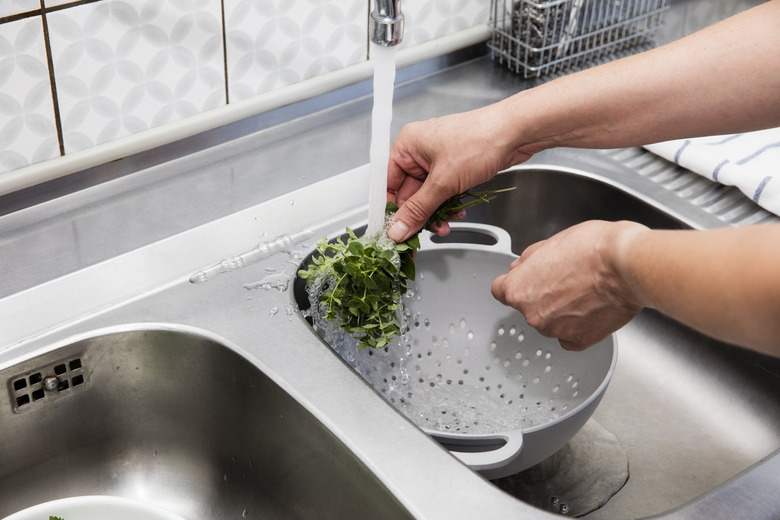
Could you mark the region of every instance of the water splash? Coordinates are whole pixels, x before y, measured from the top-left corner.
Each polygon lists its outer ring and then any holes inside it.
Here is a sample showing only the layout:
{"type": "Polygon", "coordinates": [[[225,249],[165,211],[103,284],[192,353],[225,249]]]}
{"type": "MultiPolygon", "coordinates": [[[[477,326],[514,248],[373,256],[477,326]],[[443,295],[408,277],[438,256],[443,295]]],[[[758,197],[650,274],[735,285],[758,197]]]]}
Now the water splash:
{"type": "MultiPolygon", "coordinates": [[[[190,277],[190,282],[196,284],[205,282],[220,274],[235,271],[279,253],[285,252],[291,256],[295,256],[296,252],[291,250],[292,245],[296,243],[307,239],[313,236],[313,232],[309,230],[292,235],[281,235],[272,240],[260,242],[256,247],[250,250],[233,257],[227,258],[214,265],[195,274],[190,277]]],[[[299,265],[296,261],[295,266],[299,265]]]]}

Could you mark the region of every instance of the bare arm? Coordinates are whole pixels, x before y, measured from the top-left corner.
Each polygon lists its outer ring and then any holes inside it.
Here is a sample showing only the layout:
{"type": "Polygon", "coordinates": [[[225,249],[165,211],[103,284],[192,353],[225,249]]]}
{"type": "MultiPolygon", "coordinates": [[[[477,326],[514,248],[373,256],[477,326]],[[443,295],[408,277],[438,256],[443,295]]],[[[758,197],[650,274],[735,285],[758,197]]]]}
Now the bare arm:
{"type": "Polygon", "coordinates": [[[700,331],[724,341],[780,356],[780,224],[701,231],[650,230],[636,223],[591,221],[572,227],[547,240],[530,246],[512,266],[509,272],[494,281],[492,290],[497,299],[520,310],[530,324],[546,335],[558,338],[564,347],[577,350],[593,344],[625,324],[644,307],[655,308],[700,331]]]}
{"type": "Polygon", "coordinates": [[[780,125],[780,53],[780,0],[772,0],[681,40],[648,52],[564,77],[536,88],[519,93],[498,103],[473,111],[408,125],[402,130],[391,151],[388,173],[388,198],[401,206],[389,236],[401,241],[417,230],[446,198],[487,180],[502,169],[522,162],[541,150],[558,146],[601,148],[644,144],[677,138],[745,131],[780,125]]]}

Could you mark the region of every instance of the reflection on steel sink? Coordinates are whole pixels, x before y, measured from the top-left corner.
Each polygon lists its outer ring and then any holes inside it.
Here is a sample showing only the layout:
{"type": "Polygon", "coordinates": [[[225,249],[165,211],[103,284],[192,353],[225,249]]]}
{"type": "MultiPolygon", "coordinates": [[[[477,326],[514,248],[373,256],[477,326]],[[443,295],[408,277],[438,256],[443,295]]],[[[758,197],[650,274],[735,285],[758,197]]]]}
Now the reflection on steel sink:
{"type": "Polygon", "coordinates": [[[0,518],[35,504],[63,497],[100,494],[121,496],[152,502],[190,518],[359,518],[369,511],[372,518],[406,518],[411,516],[363,464],[312,415],[252,363],[218,342],[198,333],[162,329],[113,331],[71,343],[3,369],[0,374],[10,393],[0,405],[0,518]]]}

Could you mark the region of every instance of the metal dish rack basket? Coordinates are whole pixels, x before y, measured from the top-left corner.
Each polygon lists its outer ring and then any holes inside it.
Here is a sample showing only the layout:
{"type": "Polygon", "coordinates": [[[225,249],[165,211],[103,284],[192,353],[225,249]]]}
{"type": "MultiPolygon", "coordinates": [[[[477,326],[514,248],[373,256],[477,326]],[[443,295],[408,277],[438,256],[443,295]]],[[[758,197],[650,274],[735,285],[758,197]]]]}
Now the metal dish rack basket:
{"type": "Polygon", "coordinates": [[[663,13],[669,6],[667,0],[492,0],[491,26],[492,36],[489,46],[493,52],[493,57],[513,71],[527,78],[539,77],[552,73],[581,68],[623,54],[639,51],[653,46],[655,33],[662,22],[663,13]]]}

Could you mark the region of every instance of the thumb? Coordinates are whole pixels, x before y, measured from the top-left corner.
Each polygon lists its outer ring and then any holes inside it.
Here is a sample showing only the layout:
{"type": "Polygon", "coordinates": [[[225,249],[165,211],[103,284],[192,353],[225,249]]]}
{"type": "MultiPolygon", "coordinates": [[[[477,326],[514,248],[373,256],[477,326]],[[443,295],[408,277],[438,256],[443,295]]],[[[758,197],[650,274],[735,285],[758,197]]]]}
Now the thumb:
{"type": "Polygon", "coordinates": [[[446,196],[442,198],[436,195],[429,185],[423,183],[420,189],[403,202],[398,210],[389,224],[387,233],[389,238],[396,242],[402,242],[406,240],[421,229],[436,210],[446,199],[446,196]]]}

